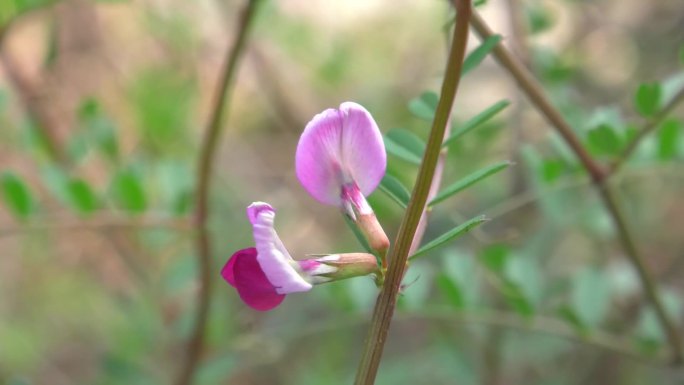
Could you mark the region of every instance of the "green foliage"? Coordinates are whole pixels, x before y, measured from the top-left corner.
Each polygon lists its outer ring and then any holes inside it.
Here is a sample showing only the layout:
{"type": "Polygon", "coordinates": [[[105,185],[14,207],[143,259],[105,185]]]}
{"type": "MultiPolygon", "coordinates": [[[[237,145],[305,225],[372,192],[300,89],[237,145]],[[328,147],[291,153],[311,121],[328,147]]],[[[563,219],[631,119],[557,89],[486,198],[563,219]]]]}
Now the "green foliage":
{"type": "Polygon", "coordinates": [[[461,77],[479,66],[486,57],[496,46],[503,38],[499,35],[494,35],[489,37],[470,53],[465,57],[462,68],[461,77]]]}
{"type": "Polygon", "coordinates": [[[387,152],[415,165],[420,165],[425,147],[425,142],[417,136],[411,132],[403,129],[395,128],[387,132],[384,137],[384,141],[387,152]]]}
{"type": "Polygon", "coordinates": [[[466,189],[494,174],[505,169],[512,164],[509,162],[499,162],[474,172],[446,187],[433,198],[428,204],[429,206],[433,206],[466,189]]]}
{"type": "Polygon", "coordinates": [[[87,214],[96,210],[99,206],[99,200],[89,184],[80,179],[72,179],[67,186],[70,202],[77,211],[83,214],[87,214]]]}
{"type": "Polygon", "coordinates": [[[136,213],[140,213],[146,210],[147,206],[147,200],[144,189],[142,179],[139,175],[131,170],[121,170],[114,177],[110,185],[110,194],[115,203],[119,208],[136,213]]]}
{"type": "Polygon", "coordinates": [[[635,97],[635,105],[638,113],[645,117],[653,116],[659,110],[662,100],[662,92],[660,84],[656,83],[643,83],[638,88],[635,97]]]}
{"type": "Polygon", "coordinates": [[[610,284],[605,275],[595,268],[590,267],[582,270],[578,273],[574,275],[571,296],[572,310],[581,324],[586,327],[593,328],[597,327],[606,317],[610,308],[611,294],[610,284]]]}
{"type": "Polygon", "coordinates": [[[381,190],[385,193],[403,208],[406,208],[410,199],[410,193],[397,178],[388,173],[383,177],[379,186],[381,190]]]}
{"type": "Polygon", "coordinates": [[[435,111],[438,103],[439,97],[437,94],[431,91],[426,91],[418,97],[413,99],[409,102],[408,107],[409,111],[415,116],[421,119],[431,122],[434,116],[435,111]]]}
{"type": "Polygon", "coordinates": [[[26,183],[17,175],[7,171],[0,174],[0,185],[3,201],[12,214],[19,219],[25,219],[35,210],[35,202],[26,183]]]}
{"type": "Polygon", "coordinates": [[[587,140],[592,153],[603,155],[617,155],[622,151],[623,145],[623,141],[613,127],[607,124],[603,124],[590,130],[587,135],[587,140]]]}
{"type": "Polygon", "coordinates": [[[492,118],[508,106],[510,102],[506,100],[501,100],[479,113],[459,127],[455,127],[453,132],[450,137],[444,140],[443,147],[446,147],[455,142],[462,136],[474,129],[480,126],[492,118]]]}
{"type": "Polygon", "coordinates": [[[453,240],[463,235],[487,221],[484,215],[475,217],[457,226],[446,232],[419,248],[410,258],[412,259],[440,247],[453,240]]]}
{"type": "Polygon", "coordinates": [[[547,31],[554,25],[555,21],[552,13],[541,3],[538,2],[531,4],[526,3],[524,7],[524,11],[529,30],[531,34],[538,34],[547,31]]]}
{"type": "Polygon", "coordinates": [[[658,155],[660,159],[667,160],[674,158],[679,154],[681,137],[682,126],[681,121],[674,119],[668,119],[663,122],[658,132],[658,155]]]}
{"type": "Polygon", "coordinates": [[[116,128],[114,124],[104,113],[98,101],[91,98],[83,101],[78,111],[78,119],[82,133],[76,137],[83,136],[87,143],[95,148],[111,161],[117,161],[119,157],[119,147],[116,128]]]}

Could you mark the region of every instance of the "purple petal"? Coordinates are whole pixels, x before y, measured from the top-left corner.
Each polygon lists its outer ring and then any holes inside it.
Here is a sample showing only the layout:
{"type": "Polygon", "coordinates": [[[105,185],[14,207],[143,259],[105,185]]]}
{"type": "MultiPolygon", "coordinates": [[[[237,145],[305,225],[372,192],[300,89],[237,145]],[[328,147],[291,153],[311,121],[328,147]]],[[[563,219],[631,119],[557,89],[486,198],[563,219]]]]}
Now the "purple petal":
{"type": "Polygon", "coordinates": [[[237,252],[229,261],[226,266],[231,265],[232,260],[232,269],[234,280],[234,284],[241,299],[249,306],[258,311],[265,311],[270,310],[278,306],[284,300],[285,295],[277,293],[275,288],[270,282],[262,270],[257,258],[256,248],[249,248],[237,252]]]}
{"type": "Polygon", "coordinates": [[[296,153],[296,173],[304,188],[316,199],[323,203],[338,206],[342,204],[340,196],[342,185],[355,182],[366,197],[377,187],[385,173],[386,165],[386,154],[382,137],[377,125],[368,111],[358,104],[351,102],[341,103],[339,110],[329,109],[315,116],[307,125],[300,138],[296,153]]]}
{"type": "Polygon", "coordinates": [[[221,270],[221,274],[225,281],[229,283],[231,286],[235,287],[235,279],[234,268],[236,260],[242,255],[248,254],[253,255],[255,258],[257,253],[255,247],[248,248],[239,250],[233,254],[221,270]]]}
{"type": "Polygon", "coordinates": [[[271,206],[266,203],[260,202],[254,202],[247,208],[248,216],[253,215],[249,220],[252,221],[254,238],[257,252],[257,260],[266,276],[279,294],[308,291],[313,286],[305,280],[295,268],[296,263],[291,257],[275,231],[274,226],[275,211],[271,206]]]}

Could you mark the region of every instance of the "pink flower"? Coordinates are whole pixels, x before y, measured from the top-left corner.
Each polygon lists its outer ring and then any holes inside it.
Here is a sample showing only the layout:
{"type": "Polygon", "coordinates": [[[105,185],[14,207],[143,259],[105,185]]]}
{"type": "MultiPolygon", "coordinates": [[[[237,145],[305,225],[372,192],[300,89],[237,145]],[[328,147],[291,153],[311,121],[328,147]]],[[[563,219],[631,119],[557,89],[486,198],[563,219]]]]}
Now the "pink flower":
{"type": "Polygon", "coordinates": [[[337,206],[347,210],[355,208],[362,214],[373,212],[363,198],[374,191],[384,176],[386,168],[386,154],[382,137],[377,125],[368,111],[360,105],[352,102],[346,102],[341,104],[339,109],[328,109],[317,115],[307,124],[300,138],[296,152],[296,173],[299,180],[308,193],[322,203],[337,206]]]}
{"type": "Polygon", "coordinates": [[[241,299],[249,306],[260,311],[272,310],[284,300],[286,294],[308,291],[313,285],[356,276],[372,274],[378,269],[374,255],[360,253],[327,255],[312,259],[297,261],[292,258],[274,230],[275,211],[268,203],[256,202],[247,207],[247,215],[252,225],[256,247],[242,249],[233,254],[221,271],[223,278],[231,285],[236,288],[241,299]]]}

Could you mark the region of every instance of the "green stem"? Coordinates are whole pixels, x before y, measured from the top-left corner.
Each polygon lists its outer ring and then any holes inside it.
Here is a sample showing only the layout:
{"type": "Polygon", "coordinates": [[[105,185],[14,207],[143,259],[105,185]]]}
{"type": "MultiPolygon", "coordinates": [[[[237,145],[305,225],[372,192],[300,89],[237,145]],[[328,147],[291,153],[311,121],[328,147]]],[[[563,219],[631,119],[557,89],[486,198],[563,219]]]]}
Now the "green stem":
{"type": "MultiPolygon", "coordinates": [[[[592,158],[570,126],[547,98],[540,84],[522,64],[500,43],[494,48],[493,53],[498,62],[510,73],[533,104],[547,119],[552,126],[563,138],[576,155],[591,177],[593,185],[598,191],[604,205],[609,214],[618,233],[619,239],[629,260],[637,272],[645,295],[655,310],[659,321],[666,333],[672,350],[673,362],[678,364],[682,363],[682,342],[675,324],[667,315],[663,304],[658,295],[655,283],[644,263],[620,209],[606,181],[609,174],[601,165],[592,158]]],[[[479,15],[474,14],[471,20],[471,24],[483,40],[494,34],[479,15]]]]}
{"type": "Polygon", "coordinates": [[[192,335],[187,345],[185,359],[176,382],[179,385],[188,385],[192,383],[204,345],[205,331],[209,315],[212,290],[211,244],[209,231],[207,226],[209,210],[209,194],[212,172],[213,161],[220,138],[227,107],[228,94],[236,73],[239,62],[245,47],[249,29],[253,22],[259,0],[249,0],[242,11],[237,28],[237,33],[232,48],[227,52],[220,81],[216,91],[215,100],[201,147],[198,164],[198,174],[195,194],[197,201],[195,212],[195,225],[197,230],[196,243],[196,253],[198,260],[200,275],[200,288],[198,292],[196,316],[192,335]]]}
{"type": "Polygon", "coordinates": [[[468,37],[468,24],[471,13],[471,2],[467,0],[455,1],[457,13],[453,37],[440,96],[426,149],[414,189],[405,214],[402,220],[396,240],[389,254],[389,269],[375,306],[361,361],[356,374],[355,385],[370,385],[374,383],[395,307],[398,293],[408,258],[410,249],[417,227],[426,205],[428,195],[441,149],[441,146],[449,117],[460,79],[460,75],[468,37]]]}

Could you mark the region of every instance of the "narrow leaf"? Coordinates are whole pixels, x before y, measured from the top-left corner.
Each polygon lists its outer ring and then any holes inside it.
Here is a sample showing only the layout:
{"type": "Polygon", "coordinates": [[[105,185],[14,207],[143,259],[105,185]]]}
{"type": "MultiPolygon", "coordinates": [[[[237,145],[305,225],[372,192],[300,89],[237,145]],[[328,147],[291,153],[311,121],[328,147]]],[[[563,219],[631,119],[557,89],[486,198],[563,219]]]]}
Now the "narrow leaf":
{"type": "Polygon", "coordinates": [[[444,141],[442,146],[445,147],[452,143],[465,134],[489,120],[511,104],[508,100],[500,100],[475,116],[466,122],[460,127],[448,138],[444,141]]]}
{"type": "Polygon", "coordinates": [[[507,161],[494,164],[474,172],[452,184],[448,186],[434,197],[429,203],[428,206],[433,206],[441,202],[455,194],[496,173],[510,166],[512,163],[507,161]]]}
{"type": "Polygon", "coordinates": [[[439,288],[446,298],[448,299],[452,306],[458,309],[461,309],[465,307],[465,301],[464,296],[460,288],[448,275],[441,271],[436,278],[436,283],[439,288]]]}
{"type": "Polygon", "coordinates": [[[0,177],[0,184],[3,200],[11,212],[17,217],[23,219],[30,215],[32,213],[34,206],[34,200],[27,186],[22,179],[13,173],[9,172],[4,172],[0,177]]]}
{"type": "Polygon", "coordinates": [[[463,63],[461,74],[461,76],[465,75],[472,70],[477,67],[502,39],[501,35],[492,35],[483,42],[466,57],[463,63]]]}
{"type": "Polygon", "coordinates": [[[409,102],[408,107],[409,111],[415,116],[423,120],[432,121],[435,112],[439,97],[437,94],[431,91],[423,92],[419,97],[413,99],[409,102]]]}
{"type": "Polygon", "coordinates": [[[423,246],[410,257],[413,258],[426,253],[451,241],[487,221],[484,215],[482,215],[477,217],[473,218],[458,226],[441,235],[423,246]]]}
{"type": "Polygon", "coordinates": [[[419,158],[422,158],[424,152],[426,147],[426,143],[422,139],[412,132],[407,130],[398,128],[395,128],[388,131],[385,136],[391,139],[395,143],[399,144],[407,150],[419,158]]]}
{"type": "Polygon", "coordinates": [[[403,208],[406,208],[408,203],[410,199],[410,193],[397,178],[389,174],[385,174],[379,186],[381,191],[385,192],[385,193],[403,208]]]}
{"type": "Polygon", "coordinates": [[[410,163],[417,165],[421,165],[421,157],[416,155],[410,150],[406,148],[401,144],[396,142],[391,138],[387,136],[384,136],[383,139],[387,153],[395,156],[410,163]]]}

